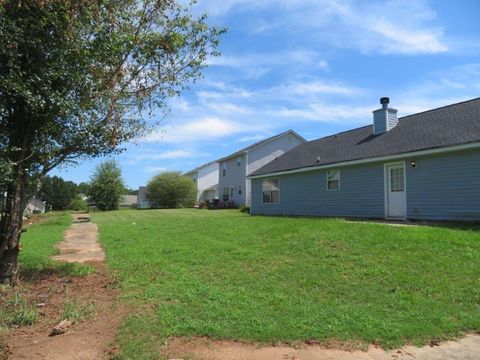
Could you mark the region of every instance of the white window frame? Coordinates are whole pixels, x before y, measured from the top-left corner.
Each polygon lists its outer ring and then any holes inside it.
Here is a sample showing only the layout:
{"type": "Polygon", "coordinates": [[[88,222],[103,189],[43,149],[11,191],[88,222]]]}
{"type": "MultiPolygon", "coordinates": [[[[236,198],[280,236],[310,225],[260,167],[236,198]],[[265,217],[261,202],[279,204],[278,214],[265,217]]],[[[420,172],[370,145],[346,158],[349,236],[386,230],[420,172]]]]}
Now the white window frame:
{"type": "Polygon", "coordinates": [[[240,167],[241,165],[241,157],[239,157],[236,159],[236,163],[237,167],[240,167]]]}
{"type": "Polygon", "coordinates": [[[339,191],[341,188],[341,170],[339,169],[331,169],[326,171],[326,190],[329,191],[339,191]],[[338,188],[334,189],[330,189],[329,186],[329,181],[338,181],[338,188]],[[337,172],[338,176],[338,180],[337,178],[329,178],[329,175],[333,172],[337,172]]]}
{"type": "MultiPolygon", "coordinates": [[[[262,187],[262,204],[279,204],[280,202],[280,186],[281,188],[280,182],[280,178],[268,178],[266,179],[262,179],[261,185],[262,187]],[[263,185],[265,181],[274,181],[272,180],[277,180],[278,182],[278,190],[274,190],[278,192],[278,196],[277,197],[278,201],[276,202],[271,202],[273,201],[268,202],[265,202],[264,199],[264,193],[266,192],[268,192],[263,190],[263,185]]],[[[270,201],[271,199],[271,193],[274,191],[269,191],[270,193],[270,201]]]]}
{"type": "Polygon", "coordinates": [[[222,201],[228,201],[232,200],[230,198],[230,187],[224,187],[223,190],[222,201]],[[228,199],[227,200],[223,200],[225,199],[225,195],[228,195],[228,199]],[[226,190],[228,191],[225,191],[226,190]]]}

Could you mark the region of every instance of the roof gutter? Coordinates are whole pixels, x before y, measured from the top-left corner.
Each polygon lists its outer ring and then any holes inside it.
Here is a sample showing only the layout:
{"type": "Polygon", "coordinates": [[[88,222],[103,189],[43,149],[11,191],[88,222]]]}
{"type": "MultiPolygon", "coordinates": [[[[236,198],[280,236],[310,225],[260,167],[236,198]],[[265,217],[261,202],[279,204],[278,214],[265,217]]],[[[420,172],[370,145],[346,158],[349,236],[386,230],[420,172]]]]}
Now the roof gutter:
{"type": "Polygon", "coordinates": [[[248,153],[248,149],[247,151],[239,151],[230,155],[227,156],[219,159],[218,162],[221,162],[236,158],[243,155],[248,153]]]}
{"type": "Polygon", "coordinates": [[[407,157],[437,154],[460,151],[480,148],[480,142],[475,142],[466,144],[430,149],[410,152],[392,155],[355,160],[339,162],[316,166],[306,167],[290,170],[282,171],[250,176],[247,177],[251,179],[263,178],[267,177],[300,173],[324,169],[343,167],[348,166],[365,164],[384,161],[397,160],[407,157]]]}

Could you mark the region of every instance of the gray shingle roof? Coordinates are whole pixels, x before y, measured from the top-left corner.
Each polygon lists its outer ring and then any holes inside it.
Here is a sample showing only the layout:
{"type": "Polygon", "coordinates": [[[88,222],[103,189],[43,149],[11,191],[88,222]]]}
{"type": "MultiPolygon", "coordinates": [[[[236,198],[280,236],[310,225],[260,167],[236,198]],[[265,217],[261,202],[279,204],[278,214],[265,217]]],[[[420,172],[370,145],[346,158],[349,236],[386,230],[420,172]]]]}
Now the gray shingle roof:
{"type": "Polygon", "coordinates": [[[347,161],[400,154],[409,152],[470,143],[480,141],[480,97],[471,100],[427,111],[400,118],[397,126],[388,132],[378,135],[373,135],[372,125],[359,128],[304,143],[299,145],[263,167],[254,172],[251,176],[261,175],[309,167],[325,165],[347,161]]]}
{"type": "Polygon", "coordinates": [[[287,134],[290,133],[296,136],[304,141],[306,141],[306,140],[293,130],[288,130],[286,131],[268,138],[264,139],[246,147],[239,150],[229,155],[219,159],[219,160],[216,161],[222,161],[242,155],[242,154],[262,145],[274,139],[278,138],[287,134]]]}

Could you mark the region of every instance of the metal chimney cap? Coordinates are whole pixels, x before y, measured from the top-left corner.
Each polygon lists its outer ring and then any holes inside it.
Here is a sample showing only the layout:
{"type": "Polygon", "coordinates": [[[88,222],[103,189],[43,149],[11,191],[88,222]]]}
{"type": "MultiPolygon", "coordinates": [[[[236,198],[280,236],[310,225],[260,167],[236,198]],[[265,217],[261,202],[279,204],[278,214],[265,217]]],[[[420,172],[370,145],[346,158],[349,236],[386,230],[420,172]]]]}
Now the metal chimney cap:
{"type": "Polygon", "coordinates": [[[383,97],[381,98],[380,99],[380,104],[384,105],[389,104],[390,100],[389,97],[383,97]]]}

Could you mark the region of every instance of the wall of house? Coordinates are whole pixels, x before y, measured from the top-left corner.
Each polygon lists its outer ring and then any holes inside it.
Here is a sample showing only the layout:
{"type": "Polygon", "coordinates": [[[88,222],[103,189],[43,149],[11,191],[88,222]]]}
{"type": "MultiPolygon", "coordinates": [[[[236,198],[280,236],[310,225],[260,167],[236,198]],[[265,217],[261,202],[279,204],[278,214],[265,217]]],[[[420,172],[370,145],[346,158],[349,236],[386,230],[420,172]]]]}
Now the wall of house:
{"type": "Polygon", "coordinates": [[[462,152],[414,158],[406,161],[407,214],[407,218],[416,219],[461,220],[475,220],[480,221],[480,150],[474,151],[462,152]],[[411,160],[416,160],[416,167],[412,168],[410,164],[411,160]]]}
{"type": "Polygon", "coordinates": [[[340,168],[340,189],[327,191],[326,170],[321,170],[295,174],[279,176],[280,182],[279,204],[263,204],[262,193],[262,179],[252,179],[252,195],[251,214],[260,214],[330,216],[363,217],[373,217],[380,218],[384,217],[384,171],[383,164],[364,165],[340,168]]]}
{"type": "MultiPolygon", "coordinates": [[[[371,164],[346,167],[341,168],[340,191],[326,191],[326,170],[321,170],[280,176],[280,201],[276,204],[262,204],[262,179],[252,179],[252,197],[251,214],[335,216],[383,218],[385,216],[384,165],[390,161],[371,164]]],[[[405,158],[407,218],[419,220],[469,220],[480,221],[480,151],[473,151],[409,158],[405,158]],[[415,160],[416,168],[411,167],[411,160],[415,160]]]]}
{"type": "Polygon", "coordinates": [[[244,206],[246,199],[245,195],[246,175],[246,155],[241,155],[241,156],[233,158],[220,162],[219,167],[219,185],[218,187],[219,199],[223,200],[224,188],[227,187],[233,187],[234,196],[233,200],[237,206],[244,206]],[[225,166],[226,172],[225,176],[223,176],[223,170],[225,166]],[[239,184],[241,187],[241,194],[239,194],[239,184]],[[240,165],[237,164],[237,159],[240,159],[240,165]]]}
{"type": "MultiPolygon", "coordinates": [[[[305,141],[290,133],[283,136],[249,151],[247,158],[247,175],[252,173],[288,151],[304,142],[305,141]]],[[[247,178],[246,187],[246,204],[250,206],[251,200],[251,181],[247,178]]]]}
{"type": "Polygon", "coordinates": [[[150,208],[150,205],[148,200],[146,196],[147,189],[146,186],[141,186],[139,187],[138,198],[138,208],[142,209],[146,209],[150,208]]]}
{"type": "Polygon", "coordinates": [[[197,188],[197,201],[211,200],[217,197],[218,199],[218,190],[214,191],[208,190],[218,185],[219,177],[219,166],[218,162],[214,162],[198,169],[196,178],[197,188]]]}

